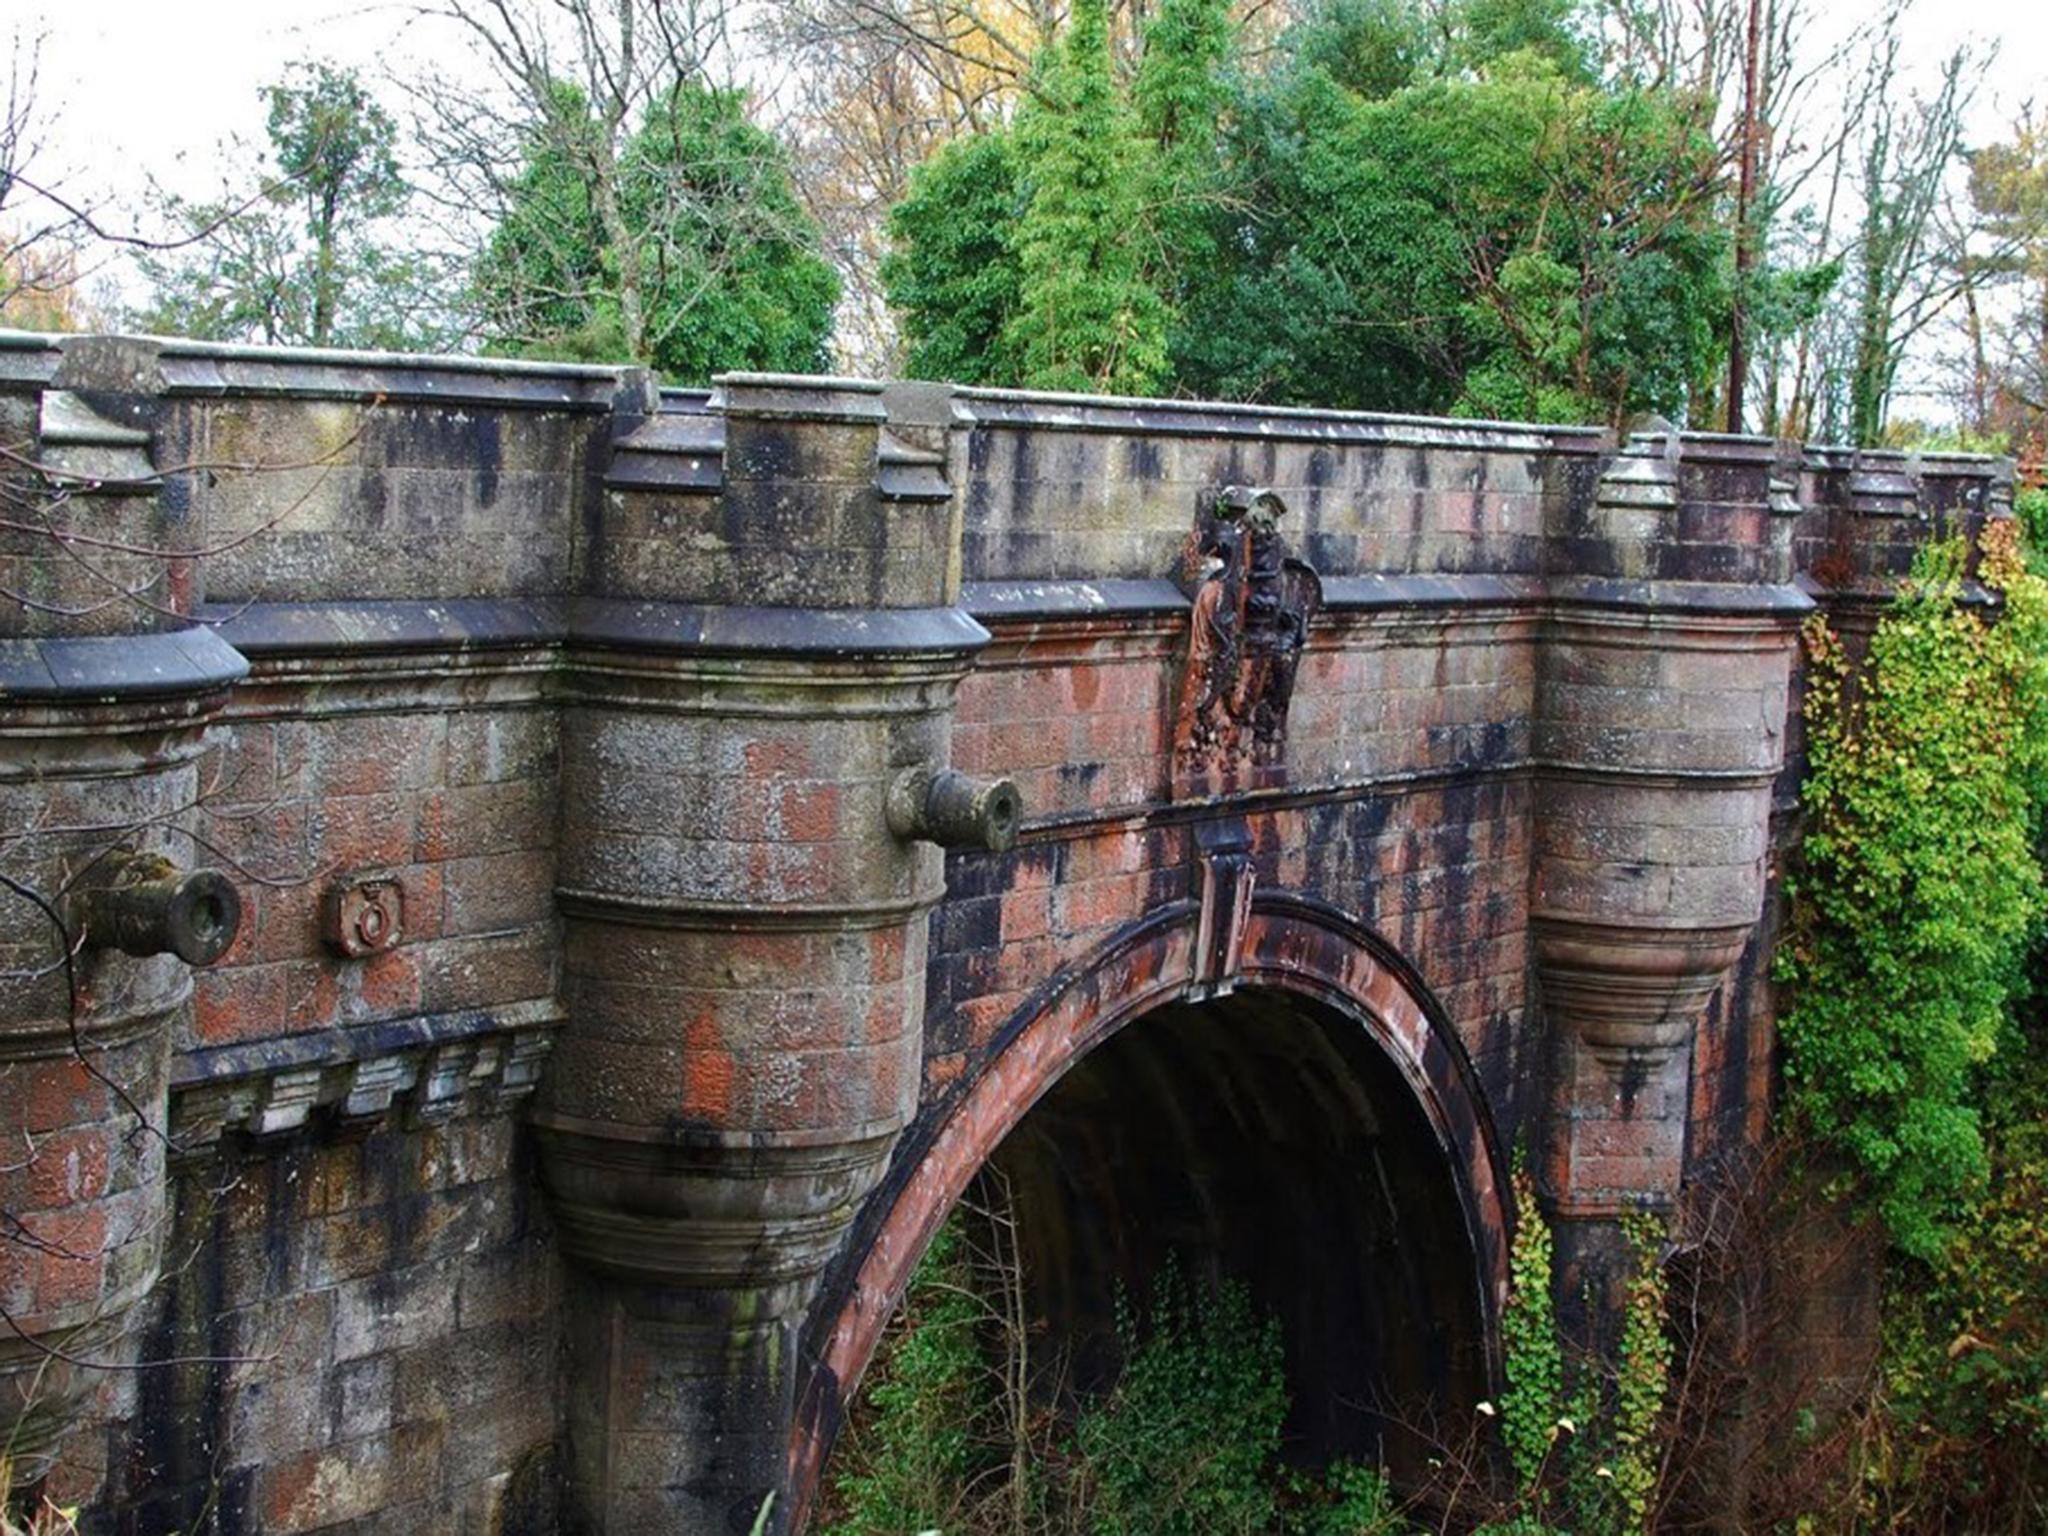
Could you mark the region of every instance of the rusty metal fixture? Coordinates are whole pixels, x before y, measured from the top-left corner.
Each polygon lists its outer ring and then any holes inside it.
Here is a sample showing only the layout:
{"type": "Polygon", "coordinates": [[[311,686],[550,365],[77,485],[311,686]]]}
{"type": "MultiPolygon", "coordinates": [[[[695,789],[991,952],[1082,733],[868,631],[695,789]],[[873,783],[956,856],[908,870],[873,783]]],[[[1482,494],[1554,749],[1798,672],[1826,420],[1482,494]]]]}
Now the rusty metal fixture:
{"type": "Polygon", "coordinates": [[[209,965],[227,951],[239,930],[242,906],[238,891],[222,872],[205,868],[185,872],[161,854],[130,852],[111,854],[95,866],[79,896],[79,918],[89,947],[118,950],[138,958],[170,953],[194,966],[209,965]]]}
{"type": "Polygon", "coordinates": [[[887,794],[886,812],[891,832],[901,840],[927,840],[943,847],[1003,852],[1015,844],[1022,816],[1021,798],[1013,779],[981,780],[952,768],[917,767],[899,774],[887,794]]]}
{"type": "Polygon", "coordinates": [[[1291,555],[1277,528],[1286,506],[1271,489],[1227,486],[1197,522],[1194,552],[1208,566],[1194,595],[1189,648],[1176,714],[1174,761],[1177,794],[1222,793],[1277,781],[1285,755],[1286,722],[1299,661],[1310,625],[1323,600],[1320,580],[1313,568],[1291,555]]]}
{"type": "Polygon", "coordinates": [[[386,951],[398,945],[403,933],[403,886],[396,877],[388,875],[358,875],[332,885],[322,900],[322,934],[327,946],[345,957],[358,958],[386,951]]]}

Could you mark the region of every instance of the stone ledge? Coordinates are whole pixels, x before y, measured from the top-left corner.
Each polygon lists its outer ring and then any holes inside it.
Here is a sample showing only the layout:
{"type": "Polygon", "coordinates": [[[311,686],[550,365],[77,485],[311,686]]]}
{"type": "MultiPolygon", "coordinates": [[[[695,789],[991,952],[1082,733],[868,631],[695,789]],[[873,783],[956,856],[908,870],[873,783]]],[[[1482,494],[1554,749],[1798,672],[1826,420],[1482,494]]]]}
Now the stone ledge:
{"type": "Polygon", "coordinates": [[[963,583],[961,605],[975,620],[1007,622],[1092,616],[1187,613],[1191,600],[1175,583],[1167,579],[1109,578],[1100,580],[984,580],[963,583]]]}
{"type": "Polygon", "coordinates": [[[113,702],[128,698],[211,693],[243,679],[249,669],[247,658],[212,628],[199,628],[135,635],[25,638],[0,638],[0,702],[19,699],[113,702]]]}
{"type": "Polygon", "coordinates": [[[55,376],[62,356],[53,338],[39,333],[0,329],[0,384],[23,383],[39,386],[48,384],[55,376]]]}
{"type": "Polygon", "coordinates": [[[551,998],[488,1009],[429,1015],[262,1041],[211,1047],[181,1054],[172,1064],[170,1138],[179,1153],[201,1152],[231,1129],[261,1136],[289,1134],[307,1127],[316,1109],[330,1111],[343,1123],[369,1124],[403,1112],[414,1125],[480,1112],[504,1112],[532,1093],[566,1012],[551,998]]]}
{"type": "Polygon", "coordinates": [[[1608,429],[1202,401],[1113,397],[965,387],[956,393],[981,428],[1034,428],[1059,431],[1389,445],[1527,453],[1597,454],[1611,449],[1613,438],[1608,429]]]}
{"type": "Polygon", "coordinates": [[[176,338],[136,338],[158,346],[164,393],[171,397],[255,396],[502,406],[539,410],[609,413],[626,370],[614,367],[482,358],[205,343],[176,338]]]}
{"type": "Polygon", "coordinates": [[[242,605],[204,605],[199,616],[217,625],[220,636],[251,657],[318,655],[368,651],[439,651],[557,645],[566,631],[565,605],[549,599],[370,600],[357,601],[271,602],[242,605]]]}
{"type": "Polygon", "coordinates": [[[631,599],[582,598],[571,611],[569,640],[576,647],[685,654],[774,654],[859,657],[912,653],[959,654],[978,650],[989,642],[988,631],[958,607],[823,609],[700,605],[631,599]]]}

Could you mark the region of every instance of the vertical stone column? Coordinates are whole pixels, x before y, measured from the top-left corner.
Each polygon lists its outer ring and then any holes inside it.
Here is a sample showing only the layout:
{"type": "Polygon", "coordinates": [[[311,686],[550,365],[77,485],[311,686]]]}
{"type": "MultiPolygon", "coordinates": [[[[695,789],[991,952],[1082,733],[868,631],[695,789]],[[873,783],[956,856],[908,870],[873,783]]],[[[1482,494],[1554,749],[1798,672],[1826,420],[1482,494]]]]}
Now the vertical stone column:
{"type": "Polygon", "coordinates": [[[574,1529],[743,1533],[785,1478],[799,1325],[817,1279],[915,1106],[920,1075],[926,916],[943,891],[938,839],[999,842],[1014,830],[1015,796],[947,770],[953,688],[986,634],[957,607],[951,399],[943,389],[736,376],[722,381],[710,414],[651,414],[616,452],[591,587],[574,618],[565,707],[560,897],[568,1013],[538,1115],[545,1178],[572,1266],[569,1496],[574,1529]]]}
{"type": "Polygon", "coordinates": [[[1781,491],[1773,505],[1774,444],[1760,439],[1663,433],[1634,438],[1605,470],[1589,508],[1567,509],[1551,581],[1553,608],[1540,648],[1536,742],[1540,763],[1532,872],[1532,932],[1541,997],[1553,1034],[1555,1080],[1544,1180],[1557,1215],[1565,1313],[1597,1344],[1624,1254],[1619,1221],[1631,1211],[1669,1211],[1684,1169],[1691,1042],[1703,1011],[1761,917],[1773,779],[1783,758],[1789,672],[1807,599],[1789,584],[1793,503],[1781,491]]]}
{"type": "MultiPolygon", "coordinates": [[[[151,459],[156,353],[147,345],[83,337],[66,343],[55,377],[41,392],[0,401],[0,440],[29,444],[32,464],[0,467],[0,495],[12,520],[51,529],[0,535],[0,838],[0,1154],[0,1429],[20,1483],[47,1472],[108,1372],[94,1365],[126,1359],[131,1325],[158,1272],[165,1225],[165,1135],[170,1048],[189,1017],[190,965],[210,962],[229,946],[240,918],[235,889],[218,873],[191,870],[202,732],[246,663],[210,630],[190,627],[191,566],[173,553],[194,546],[175,487],[159,483],[151,459]]],[[[79,1472],[66,1493],[90,1492],[93,1448],[74,1445],[79,1472]]]]}

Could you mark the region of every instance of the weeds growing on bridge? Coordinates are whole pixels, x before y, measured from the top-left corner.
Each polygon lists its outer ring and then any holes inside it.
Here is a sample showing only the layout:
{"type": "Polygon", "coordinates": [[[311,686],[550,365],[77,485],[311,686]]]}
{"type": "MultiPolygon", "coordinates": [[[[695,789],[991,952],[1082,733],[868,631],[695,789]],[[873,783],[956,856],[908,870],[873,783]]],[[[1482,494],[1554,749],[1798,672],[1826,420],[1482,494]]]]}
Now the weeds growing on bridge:
{"type": "Polygon", "coordinates": [[[1258,1312],[1241,1285],[1204,1290],[1173,1266],[1156,1279],[1143,1305],[1122,1302],[1116,1322],[1124,1368],[1106,1390],[1076,1399],[1063,1357],[1037,1356],[1006,1206],[950,1218],[923,1259],[841,1447],[821,1529],[828,1536],[1083,1536],[1389,1536],[1409,1529],[1384,1479],[1369,1467],[1341,1463],[1320,1482],[1282,1468],[1278,1455],[1288,1403],[1278,1322],[1258,1312]]]}

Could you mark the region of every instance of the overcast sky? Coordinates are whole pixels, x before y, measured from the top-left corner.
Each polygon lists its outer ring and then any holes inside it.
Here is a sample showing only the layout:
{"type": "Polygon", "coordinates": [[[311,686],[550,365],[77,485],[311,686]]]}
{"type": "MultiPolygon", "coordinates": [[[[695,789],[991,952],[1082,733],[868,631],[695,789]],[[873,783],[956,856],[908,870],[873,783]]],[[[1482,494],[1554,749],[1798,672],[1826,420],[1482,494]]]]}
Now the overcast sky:
{"type": "MultiPolygon", "coordinates": [[[[132,197],[151,175],[193,195],[215,190],[214,147],[232,134],[262,139],[261,89],[294,60],[320,56],[367,69],[436,56],[451,68],[462,68],[461,50],[447,46],[447,34],[418,24],[411,4],[354,0],[0,0],[0,16],[14,16],[25,34],[43,33],[44,101],[62,108],[44,172],[87,187],[97,196],[132,197]]],[[[1975,42],[1985,55],[1975,116],[1979,138],[1997,135],[2023,100],[2038,95],[2048,104],[2048,4],[2041,0],[1920,0],[1907,19],[1907,58],[1928,69],[1960,42],[1975,42]]],[[[1870,0],[1810,0],[1822,27],[1844,26],[1869,12],[1870,0]]]]}

